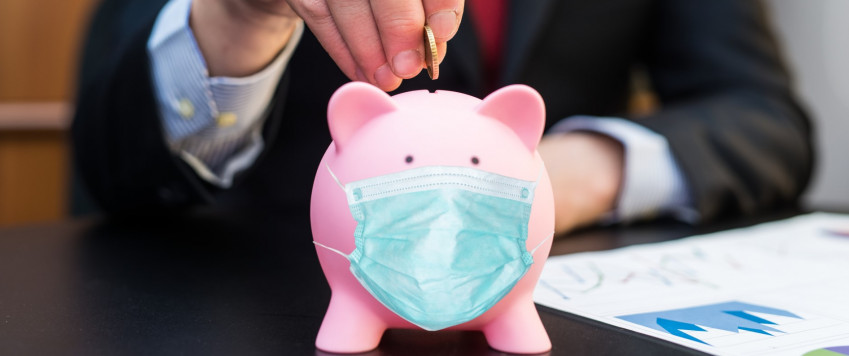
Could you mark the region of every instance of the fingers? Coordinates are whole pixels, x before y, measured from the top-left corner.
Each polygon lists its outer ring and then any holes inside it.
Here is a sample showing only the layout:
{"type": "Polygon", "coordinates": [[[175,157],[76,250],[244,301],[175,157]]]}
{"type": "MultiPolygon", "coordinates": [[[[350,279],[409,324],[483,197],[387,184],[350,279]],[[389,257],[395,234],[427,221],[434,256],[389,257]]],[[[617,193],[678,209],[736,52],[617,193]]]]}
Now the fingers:
{"type": "Polygon", "coordinates": [[[287,0],[296,13],[301,17],[342,71],[351,79],[369,82],[387,91],[396,89],[403,79],[411,78],[419,74],[424,67],[423,27],[427,18],[437,41],[440,62],[444,59],[447,48],[446,44],[457,32],[464,5],[464,0],[287,0]]]}
{"type": "Polygon", "coordinates": [[[377,0],[371,0],[371,7],[380,35],[380,39],[387,59],[394,73],[398,76],[405,79],[412,78],[423,70],[424,60],[423,27],[426,19],[421,1],[377,0]]]}
{"type": "Polygon", "coordinates": [[[386,57],[395,75],[401,78],[410,78],[420,73],[424,65],[423,61],[425,48],[422,29],[425,23],[429,24],[436,40],[438,52],[438,63],[444,59],[447,48],[446,42],[452,38],[458,30],[464,6],[464,0],[432,0],[410,1],[386,0],[371,0],[372,12],[377,24],[386,57]]]}
{"type": "Polygon", "coordinates": [[[289,3],[292,8],[304,21],[321,44],[345,75],[352,79],[357,79],[357,65],[348,47],[337,28],[327,3],[323,1],[311,1],[289,0],[289,3]]]}
{"type": "Polygon", "coordinates": [[[366,1],[336,0],[327,0],[330,11],[337,28],[349,51],[355,63],[355,79],[372,83],[385,90],[393,90],[400,84],[401,79],[395,75],[387,64],[376,21],[372,14],[370,4],[366,1]]]}
{"type": "Polygon", "coordinates": [[[463,12],[464,4],[464,0],[423,0],[422,4],[426,15],[427,23],[431,28],[434,34],[435,39],[437,43],[444,43],[450,40],[456,33],[459,27],[463,12]]]}
{"type": "Polygon", "coordinates": [[[437,45],[438,59],[438,63],[441,63],[445,57],[447,50],[447,43],[456,33],[459,27],[464,8],[464,0],[422,0],[428,24],[433,32],[437,45]]]}

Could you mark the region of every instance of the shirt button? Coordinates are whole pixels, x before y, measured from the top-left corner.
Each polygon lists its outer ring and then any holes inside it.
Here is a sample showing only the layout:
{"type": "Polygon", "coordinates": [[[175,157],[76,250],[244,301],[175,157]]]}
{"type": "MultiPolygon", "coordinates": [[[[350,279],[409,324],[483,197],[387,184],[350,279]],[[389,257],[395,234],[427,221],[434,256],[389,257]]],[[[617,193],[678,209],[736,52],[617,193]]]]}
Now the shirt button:
{"type": "Polygon", "coordinates": [[[224,112],[219,115],[216,119],[216,123],[218,127],[228,127],[234,125],[237,121],[237,117],[235,113],[229,112],[224,112]]]}
{"type": "Polygon", "coordinates": [[[178,111],[182,118],[188,120],[192,119],[194,115],[194,107],[191,101],[184,98],[178,101],[178,111]]]}

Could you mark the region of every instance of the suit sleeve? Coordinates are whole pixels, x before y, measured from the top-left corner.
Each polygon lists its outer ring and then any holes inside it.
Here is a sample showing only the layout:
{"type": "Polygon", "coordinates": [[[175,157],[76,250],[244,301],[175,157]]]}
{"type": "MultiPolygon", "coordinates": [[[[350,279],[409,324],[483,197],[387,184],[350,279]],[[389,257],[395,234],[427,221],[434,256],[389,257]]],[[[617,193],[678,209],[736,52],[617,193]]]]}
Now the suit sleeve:
{"type": "MultiPolygon", "coordinates": [[[[127,1],[107,0],[98,8],[90,28],[83,56],[75,117],[72,126],[72,138],[74,161],[87,191],[104,211],[115,212],[160,209],[175,209],[212,202],[215,188],[199,179],[192,169],[168,148],[158,111],[152,81],[151,68],[146,46],[156,17],[165,1],[127,1]]],[[[274,126],[273,118],[282,114],[272,104],[266,126],[274,126]]],[[[280,85],[274,95],[273,103],[283,95],[280,85]]]]}
{"type": "Polygon", "coordinates": [[[691,1],[668,0],[659,2],[650,46],[646,50],[646,61],[654,89],[661,100],[662,109],[650,116],[635,120],[666,137],[688,183],[692,200],[703,222],[725,214],[748,213],[793,204],[807,185],[812,170],[813,154],[809,121],[793,93],[788,72],[781,60],[778,47],[769,30],[761,4],[755,1],[727,0],[691,1]]]}

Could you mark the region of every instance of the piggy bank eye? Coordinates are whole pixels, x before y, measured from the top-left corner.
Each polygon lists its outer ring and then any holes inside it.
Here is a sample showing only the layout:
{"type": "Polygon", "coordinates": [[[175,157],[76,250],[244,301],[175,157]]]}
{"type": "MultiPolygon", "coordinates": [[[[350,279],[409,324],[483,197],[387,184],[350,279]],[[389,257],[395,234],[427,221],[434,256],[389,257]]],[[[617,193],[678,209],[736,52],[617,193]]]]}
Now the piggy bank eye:
{"type": "Polygon", "coordinates": [[[479,158],[476,156],[472,156],[471,159],[471,163],[475,165],[478,165],[479,163],[479,158]]]}
{"type": "Polygon", "coordinates": [[[407,164],[408,162],[408,164],[413,162],[413,156],[409,155],[407,157],[406,155],[405,161],[407,164]]]}

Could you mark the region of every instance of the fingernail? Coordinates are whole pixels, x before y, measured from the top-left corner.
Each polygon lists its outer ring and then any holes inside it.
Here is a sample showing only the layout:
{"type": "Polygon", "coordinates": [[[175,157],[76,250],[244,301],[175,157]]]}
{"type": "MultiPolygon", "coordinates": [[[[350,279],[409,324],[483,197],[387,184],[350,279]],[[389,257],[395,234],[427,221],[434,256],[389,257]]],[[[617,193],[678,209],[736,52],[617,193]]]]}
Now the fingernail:
{"type": "Polygon", "coordinates": [[[418,74],[422,70],[423,58],[416,50],[409,50],[396,54],[392,61],[394,72],[396,76],[406,79],[411,78],[418,74]]]}
{"type": "Polygon", "coordinates": [[[456,31],[458,26],[457,12],[450,10],[445,10],[433,14],[428,17],[428,24],[433,32],[435,38],[438,42],[442,42],[446,41],[452,37],[456,31]]]}
{"type": "Polygon", "coordinates": [[[387,91],[393,90],[400,85],[401,79],[396,76],[392,71],[388,63],[386,63],[377,69],[374,74],[376,85],[380,88],[387,91]]]}
{"type": "Polygon", "coordinates": [[[356,80],[359,81],[365,82],[369,82],[367,78],[363,72],[360,68],[357,68],[355,74],[356,80]]]}

